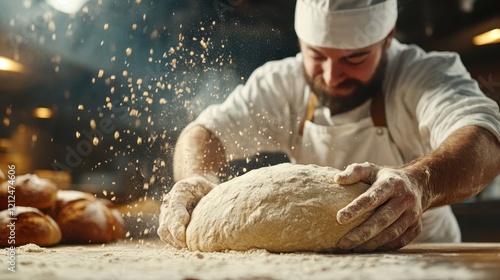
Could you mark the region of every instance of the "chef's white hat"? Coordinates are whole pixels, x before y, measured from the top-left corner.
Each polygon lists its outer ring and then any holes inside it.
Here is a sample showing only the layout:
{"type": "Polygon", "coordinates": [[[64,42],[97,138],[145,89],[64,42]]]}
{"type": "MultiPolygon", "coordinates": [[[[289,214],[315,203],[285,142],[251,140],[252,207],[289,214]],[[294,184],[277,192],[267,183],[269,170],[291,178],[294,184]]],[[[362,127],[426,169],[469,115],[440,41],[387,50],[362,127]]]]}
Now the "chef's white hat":
{"type": "Polygon", "coordinates": [[[297,0],[295,15],[295,30],[299,38],[306,43],[315,46],[342,49],[356,49],[365,47],[380,41],[386,37],[395,26],[397,18],[397,0],[297,0]]]}

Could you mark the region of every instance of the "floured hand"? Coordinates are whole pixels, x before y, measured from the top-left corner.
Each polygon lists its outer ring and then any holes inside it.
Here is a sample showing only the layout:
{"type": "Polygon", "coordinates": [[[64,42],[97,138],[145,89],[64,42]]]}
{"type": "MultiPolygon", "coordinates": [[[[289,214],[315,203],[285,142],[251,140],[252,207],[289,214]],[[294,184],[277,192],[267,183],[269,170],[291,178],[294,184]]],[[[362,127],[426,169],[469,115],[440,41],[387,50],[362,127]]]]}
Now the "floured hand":
{"type": "Polygon", "coordinates": [[[344,250],[364,251],[381,250],[393,250],[398,249],[406,245],[416,238],[422,232],[422,190],[403,170],[377,166],[369,163],[350,164],[345,170],[336,175],[335,179],[338,184],[351,184],[359,181],[372,185],[369,189],[352,202],[338,212],[337,219],[340,224],[346,223],[367,212],[375,210],[374,214],[363,223],[344,236],[339,242],[339,247],[344,250]]]}
{"type": "Polygon", "coordinates": [[[200,176],[184,179],[179,181],[172,187],[171,191],[164,196],[161,208],[159,220],[159,227],[157,232],[161,240],[177,248],[182,248],[186,247],[186,228],[189,222],[191,213],[201,198],[211,191],[215,186],[217,185],[200,176]]]}

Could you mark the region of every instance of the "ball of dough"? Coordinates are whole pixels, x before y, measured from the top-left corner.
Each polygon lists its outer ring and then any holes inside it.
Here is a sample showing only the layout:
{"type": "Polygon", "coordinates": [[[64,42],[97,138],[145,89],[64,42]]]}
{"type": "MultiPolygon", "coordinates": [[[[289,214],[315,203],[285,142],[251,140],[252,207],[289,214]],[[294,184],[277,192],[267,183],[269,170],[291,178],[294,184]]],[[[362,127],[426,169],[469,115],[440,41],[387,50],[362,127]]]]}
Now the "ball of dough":
{"type": "Polygon", "coordinates": [[[10,210],[6,210],[0,211],[0,246],[20,246],[32,243],[42,246],[48,246],[57,244],[61,239],[61,233],[60,229],[54,220],[49,216],[43,213],[38,209],[30,207],[17,206],[15,209],[15,213],[12,217],[10,210]],[[17,218],[17,220],[13,220],[12,218],[17,218]]]}
{"type": "Polygon", "coordinates": [[[125,228],[123,219],[119,211],[109,207],[101,200],[87,193],[76,191],[64,190],[60,190],[57,195],[58,199],[56,210],[52,213],[62,232],[62,241],[68,243],[103,243],[115,241],[125,237],[125,228]]]}
{"type": "MultiPolygon", "coordinates": [[[[36,174],[25,174],[19,176],[15,179],[15,183],[11,186],[15,188],[15,205],[20,206],[35,207],[33,208],[43,209],[52,207],[56,203],[57,186],[49,180],[39,178],[36,174]]],[[[9,191],[9,180],[0,185],[0,210],[8,209],[8,204],[10,193],[8,192],[13,190],[12,187],[9,191]]]]}
{"type": "Polygon", "coordinates": [[[336,220],[337,212],[369,188],[367,184],[359,183],[347,186],[334,184],[334,175],[340,171],[334,168],[311,165],[302,165],[285,163],[254,170],[219,185],[200,201],[193,211],[186,233],[187,245],[189,249],[209,252],[227,250],[248,250],[254,248],[265,249],[271,252],[293,252],[300,251],[333,252],[337,251],[337,244],[340,238],[367,218],[371,213],[349,223],[341,225],[336,220]]]}

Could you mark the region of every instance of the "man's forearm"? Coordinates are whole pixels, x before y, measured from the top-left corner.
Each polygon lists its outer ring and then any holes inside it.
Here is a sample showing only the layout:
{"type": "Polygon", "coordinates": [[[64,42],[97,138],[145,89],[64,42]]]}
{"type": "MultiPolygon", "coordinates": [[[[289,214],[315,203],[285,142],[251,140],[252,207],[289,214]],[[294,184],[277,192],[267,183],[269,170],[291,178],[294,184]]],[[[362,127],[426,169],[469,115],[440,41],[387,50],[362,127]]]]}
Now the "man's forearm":
{"type": "Polygon", "coordinates": [[[422,188],[423,197],[422,206],[424,210],[444,205],[447,205],[462,201],[477,194],[500,173],[500,145],[496,137],[486,129],[474,126],[469,126],[461,129],[452,134],[442,143],[438,149],[416,160],[411,162],[403,167],[418,183],[422,188]]]}
{"type": "Polygon", "coordinates": [[[176,181],[196,175],[202,176],[215,183],[221,182],[219,178],[226,165],[226,161],[224,149],[222,145],[215,135],[206,129],[200,126],[195,126],[186,131],[183,131],[179,137],[175,147],[173,163],[174,163],[174,180],[176,181]]]}

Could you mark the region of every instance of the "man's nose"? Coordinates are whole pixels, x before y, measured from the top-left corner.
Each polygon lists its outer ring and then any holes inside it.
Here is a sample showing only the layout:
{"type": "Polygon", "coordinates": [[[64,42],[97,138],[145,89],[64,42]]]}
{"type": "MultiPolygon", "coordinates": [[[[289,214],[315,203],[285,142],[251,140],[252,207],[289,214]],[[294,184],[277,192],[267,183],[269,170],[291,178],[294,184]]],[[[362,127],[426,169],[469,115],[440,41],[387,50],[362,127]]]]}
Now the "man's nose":
{"type": "Polygon", "coordinates": [[[340,83],[344,81],[345,77],[345,74],[343,68],[342,70],[342,66],[337,63],[334,63],[330,60],[328,60],[324,62],[323,67],[323,74],[324,80],[327,86],[331,87],[335,87],[339,85],[340,83]]]}

